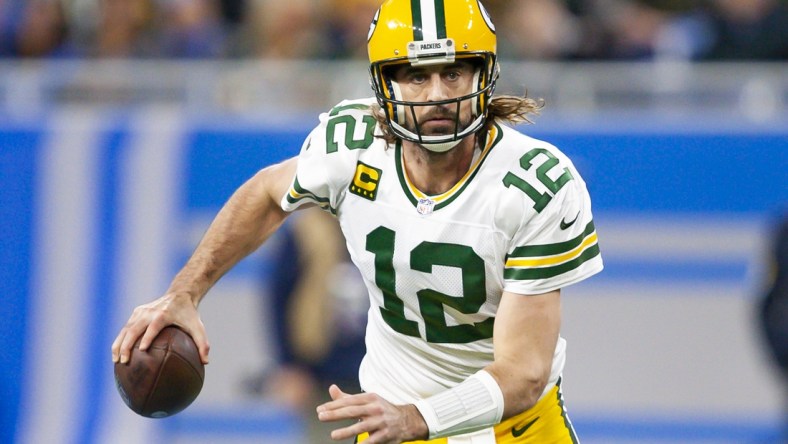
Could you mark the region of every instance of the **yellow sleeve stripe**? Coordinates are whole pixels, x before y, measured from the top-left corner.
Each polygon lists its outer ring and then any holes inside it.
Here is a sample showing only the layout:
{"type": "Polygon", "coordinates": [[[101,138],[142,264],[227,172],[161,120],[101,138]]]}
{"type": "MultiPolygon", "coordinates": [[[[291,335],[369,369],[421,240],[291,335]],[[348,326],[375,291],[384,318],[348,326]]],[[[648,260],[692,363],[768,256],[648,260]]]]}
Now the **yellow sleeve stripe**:
{"type": "Polygon", "coordinates": [[[552,265],[563,263],[574,259],[581,255],[583,251],[591,245],[596,243],[598,239],[596,232],[593,232],[577,247],[563,254],[540,258],[530,258],[526,259],[520,258],[509,258],[506,262],[505,267],[536,267],[552,265]]]}

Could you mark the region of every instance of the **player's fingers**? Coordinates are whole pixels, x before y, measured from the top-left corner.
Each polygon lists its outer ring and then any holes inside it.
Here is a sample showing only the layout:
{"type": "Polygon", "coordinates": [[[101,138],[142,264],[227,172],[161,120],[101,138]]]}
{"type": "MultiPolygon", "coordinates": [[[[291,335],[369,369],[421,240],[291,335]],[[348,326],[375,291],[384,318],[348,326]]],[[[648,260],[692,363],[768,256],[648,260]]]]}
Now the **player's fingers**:
{"type": "Polygon", "coordinates": [[[168,324],[160,320],[156,319],[145,327],[144,332],[141,333],[141,337],[139,347],[140,351],[146,351],[163,328],[167,326],[168,324]]]}
{"type": "Polygon", "coordinates": [[[113,342],[111,347],[112,357],[112,361],[116,363],[120,358],[120,349],[123,338],[125,334],[125,330],[121,328],[121,330],[113,342]]]}
{"type": "Polygon", "coordinates": [[[368,444],[388,444],[401,443],[402,441],[397,439],[393,439],[387,432],[381,429],[369,431],[369,438],[363,443],[368,444]]]}
{"type": "Polygon", "coordinates": [[[373,416],[380,410],[374,406],[365,404],[363,405],[353,405],[345,406],[333,409],[323,410],[318,413],[318,419],[323,422],[341,421],[341,420],[365,418],[373,416]]]}
{"type": "Polygon", "coordinates": [[[362,423],[357,423],[353,425],[348,427],[337,429],[332,431],[330,437],[331,435],[332,440],[339,441],[348,439],[353,438],[366,431],[368,431],[358,425],[362,423]]]}
{"type": "Polygon", "coordinates": [[[342,391],[336,384],[332,384],[329,388],[329,393],[331,397],[332,400],[337,400],[350,396],[350,395],[342,391]]]}
{"type": "Polygon", "coordinates": [[[136,323],[139,316],[139,306],[132,313],[132,314],[117,336],[113,344],[113,359],[115,359],[122,364],[128,362],[131,350],[136,340],[137,336],[134,332],[133,327],[136,323]]]}
{"type": "Polygon", "coordinates": [[[332,401],[327,402],[318,406],[316,410],[318,414],[325,412],[337,410],[349,406],[362,406],[368,404],[370,400],[367,394],[359,394],[355,395],[343,394],[344,396],[332,401]]]}
{"type": "Polygon", "coordinates": [[[345,396],[337,400],[325,403],[317,407],[318,418],[322,421],[335,421],[347,419],[354,419],[376,415],[381,413],[381,406],[377,401],[379,400],[373,394],[361,393],[363,394],[351,395],[345,394],[345,396]]]}
{"type": "Polygon", "coordinates": [[[207,339],[207,335],[203,323],[198,319],[193,327],[184,326],[185,330],[190,334],[198,349],[203,364],[208,364],[209,360],[210,344],[207,339]]]}
{"type": "Polygon", "coordinates": [[[127,325],[123,330],[124,332],[119,351],[119,362],[123,364],[127,363],[130,357],[131,351],[137,339],[141,334],[142,332],[139,327],[131,326],[127,325]]]}

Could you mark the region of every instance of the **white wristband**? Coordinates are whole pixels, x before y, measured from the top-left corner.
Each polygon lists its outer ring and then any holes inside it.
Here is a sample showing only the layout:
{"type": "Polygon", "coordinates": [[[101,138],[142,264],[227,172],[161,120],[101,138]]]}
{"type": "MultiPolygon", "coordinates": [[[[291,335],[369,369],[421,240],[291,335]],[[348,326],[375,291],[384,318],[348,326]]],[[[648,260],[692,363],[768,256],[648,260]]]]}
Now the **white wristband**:
{"type": "Polygon", "coordinates": [[[502,391],[493,377],[485,371],[481,370],[453,388],[416,402],[415,405],[423,417],[429,429],[429,439],[432,439],[468,433],[498,424],[502,419],[504,404],[502,391]]]}

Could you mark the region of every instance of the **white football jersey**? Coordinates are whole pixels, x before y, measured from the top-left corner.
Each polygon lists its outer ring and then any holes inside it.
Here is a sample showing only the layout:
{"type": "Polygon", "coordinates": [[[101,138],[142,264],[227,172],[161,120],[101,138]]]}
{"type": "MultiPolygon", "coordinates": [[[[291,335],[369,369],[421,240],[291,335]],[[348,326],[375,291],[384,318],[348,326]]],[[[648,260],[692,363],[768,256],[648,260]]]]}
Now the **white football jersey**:
{"type": "MultiPolygon", "coordinates": [[[[345,101],[320,117],[320,123],[307,139],[299,155],[296,178],[281,204],[289,212],[306,203],[316,204],[337,216],[352,259],[363,276],[371,301],[366,337],[367,353],[360,367],[360,384],[365,391],[375,393],[394,403],[410,403],[452,387],[493,361],[493,322],[504,290],[526,295],[545,293],[578,282],[600,271],[602,266],[587,187],[570,160],[554,146],[524,135],[509,127],[493,125],[466,175],[448,192],[434,196],[424,195],[410,183],[402,163],[402,148],[374,136],[381,133],[369,109],[375,99],[345,101]]],[[[565,341],[558,339],[548,391],[558,379],[565,361],[565,341]]]]}

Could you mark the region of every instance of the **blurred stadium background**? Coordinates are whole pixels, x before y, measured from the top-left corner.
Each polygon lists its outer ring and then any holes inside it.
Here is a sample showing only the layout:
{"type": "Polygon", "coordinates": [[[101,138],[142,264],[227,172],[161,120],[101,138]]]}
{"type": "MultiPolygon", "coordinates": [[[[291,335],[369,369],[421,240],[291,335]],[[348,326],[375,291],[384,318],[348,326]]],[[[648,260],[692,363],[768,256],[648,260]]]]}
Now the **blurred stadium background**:
{"type": "MultiPolygon", "coordinates": [[[[344,98],[369,96],[363,45],[376,2],[367,0],[0,0],[0,286],[0,443],[75,443],[222,442],[307,443],[302,416],[247,390],[246,379],[276,364],[272,351],[264,285],[270,257],[265,247],[241,264],[213,289],[201,309],[213,346],[204,392],[193,406],[174,418],[153,421],[135,417],[115,393],[109,347],[133,307],[159,296],[229,194],[256,170],[295,154],[318,115],[344,98]]],[[[783,0],[503,0],[486,2],[499,29],[502,77],[497,91],[544,98],[547,106],[535,124],[520,129],[557,145],[574,159],[590,188],[607,269],[603,274],[564,292],[564,334],[570,346],[564,387],[569,409],[583,443],[778,443],[785,416],[785,386],[764,347],[755,313],[767,272],[764,260],[774,219],[788,206],[788,8],[783,0]]]]}

